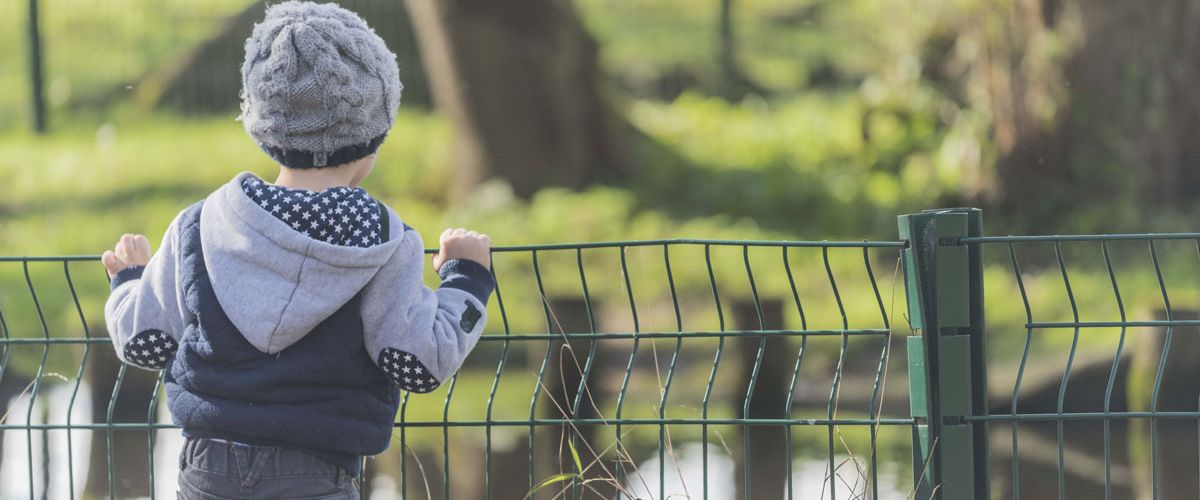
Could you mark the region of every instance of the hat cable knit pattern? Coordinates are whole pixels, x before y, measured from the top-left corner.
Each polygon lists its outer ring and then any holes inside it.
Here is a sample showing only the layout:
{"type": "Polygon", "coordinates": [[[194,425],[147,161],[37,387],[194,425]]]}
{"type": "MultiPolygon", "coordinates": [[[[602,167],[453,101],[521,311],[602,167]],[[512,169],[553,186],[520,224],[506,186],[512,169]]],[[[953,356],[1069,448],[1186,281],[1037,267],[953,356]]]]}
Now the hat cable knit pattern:
{"type": "Polygon", "coordinates": [[[261,149],[285,166],[293,168],[317,168],[341,165],[374,154],[394,122],[402,89],[396,57],[359,15],[334,4],[290,1],[268,7],[264,20],[256,25],[245,44],[245,58],[241,70],[243,84],[240,120],[261,149]]]}

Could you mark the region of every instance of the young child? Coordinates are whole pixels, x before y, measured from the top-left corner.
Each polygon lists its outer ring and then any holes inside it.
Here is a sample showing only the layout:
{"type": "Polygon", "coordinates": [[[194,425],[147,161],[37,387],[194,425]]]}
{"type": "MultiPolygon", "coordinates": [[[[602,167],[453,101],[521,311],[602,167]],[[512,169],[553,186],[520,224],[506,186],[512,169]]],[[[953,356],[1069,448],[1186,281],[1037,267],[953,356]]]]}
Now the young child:
{"type": "Polygon", "coordinates": [[[354,483],[362,457],[383,452],[389,446],[400,390],[428,393],[455,373],[477,342],[486,321],[485,306],[494,284],[489,268],[490,238],[460,229],[443,231],[433,264],[443,281],[435,292],[422,284],[424,262],[422,237],[358,185],[375,164],[375,153],[395,119],[401,88],[395,56],[359,16],[336,5],[291,1],[270,7],[245,44],[241,122],[262,150],[282,166],[274,184],[245,172],[175,217],[154,255],[145,236],[127,234],[102,258],[113,287],[105,308],[107,327],[122,361],[145,369],[163,369],[171,416],[186,438],[179,479],[180,498],[359,498],[354,483]]]}

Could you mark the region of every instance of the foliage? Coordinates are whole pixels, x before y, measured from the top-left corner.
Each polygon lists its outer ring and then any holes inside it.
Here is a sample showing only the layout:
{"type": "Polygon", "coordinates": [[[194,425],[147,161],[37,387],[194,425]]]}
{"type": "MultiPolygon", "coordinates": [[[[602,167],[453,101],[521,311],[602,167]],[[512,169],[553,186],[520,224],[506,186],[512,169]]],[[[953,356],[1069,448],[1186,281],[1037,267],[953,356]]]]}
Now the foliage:
{"type": "MultiPolygon", "coordinates": [[[[735,53],[748,77],[771,93],[791,94],[806,88],[854,86],[868,75],[877,74],[898,59],[911,58],[930,22],[925,15],[934,8],[917,13],[910,3],[897,0],[735,0],[732,7],[735,53]]],[[[664,87],[692,86],[710,93],[719,85],[718,24],[720,2],[680,0],[631,1],[581,0],[576,1],[591,33],[599,40],[605,66],[620,84],[639,95],[674,95],[664,87]]],[[[936,0],[937,4],[953,3],[936,0]]]]}
{"type": "Polygon", "coordinates": [[[939,200],[953,200],[962,179],[961,161],[987,154],[960,117],[952,124],[919,104],[886,97],[876,97],[866,90],[814,93],[784,101],[749,100],[736,104],[688,93],[669,104],[641,101],[631,107],[630,118],[654,140],[644,145],[642,175],[633,187],[647,206],[662,206],[676,214],[715,213],[746,217],[760,225],[800,234],[848,237],[889,235],[895,232],[894,214],[940,204],[939,200]]]}

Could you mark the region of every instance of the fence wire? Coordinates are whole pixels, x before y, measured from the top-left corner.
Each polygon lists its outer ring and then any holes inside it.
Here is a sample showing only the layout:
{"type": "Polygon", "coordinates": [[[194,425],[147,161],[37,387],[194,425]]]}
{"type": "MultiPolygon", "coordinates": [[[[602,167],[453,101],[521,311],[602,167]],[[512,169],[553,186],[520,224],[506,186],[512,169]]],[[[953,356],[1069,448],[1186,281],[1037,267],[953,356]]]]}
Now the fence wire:
{"type": "MultiPolygon", "coordinates": [[[[489,328],[461,372],[432,394],[403,396],[390,451],[367,460],[360,481],[365,494],[399,493],[403,498],[669,498],[903,498],[911,488],[911,432],[902,362],[889,364],[900,242],[825,242],[664,240],[650,241],[499,247],[492,252],[497,289],[489,308],[489,328]]],[[[180,437],[163,409],[160,374],[120,366],[103,329],[102,308],[108,281],[96,257],[0,257],[0,432],[0,498],[170,496],[180,437]]]]}

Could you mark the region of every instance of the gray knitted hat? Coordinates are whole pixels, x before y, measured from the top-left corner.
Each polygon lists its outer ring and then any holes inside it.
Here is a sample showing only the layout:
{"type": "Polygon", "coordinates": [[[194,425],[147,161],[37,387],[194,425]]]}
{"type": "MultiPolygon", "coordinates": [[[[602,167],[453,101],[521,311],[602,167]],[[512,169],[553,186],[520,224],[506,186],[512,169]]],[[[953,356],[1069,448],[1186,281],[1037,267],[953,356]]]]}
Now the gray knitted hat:
{"type": "Polygon", "coordinates": [[[256,25],[245,44],[245,59],[242,66],[241,119],[246,130],[263,150],[284,166],[295,168],[316,168],[341,165],[374,154],[395,119],[402,88],[396,58],[383,41],[357,14],[331,3],[289,1],[268,7],[264,20],[256,25]]]}

